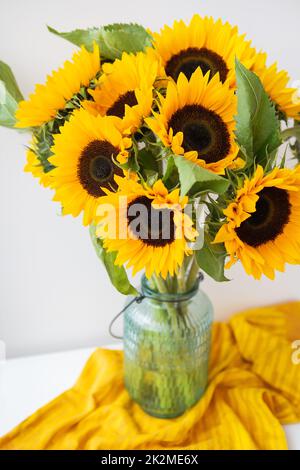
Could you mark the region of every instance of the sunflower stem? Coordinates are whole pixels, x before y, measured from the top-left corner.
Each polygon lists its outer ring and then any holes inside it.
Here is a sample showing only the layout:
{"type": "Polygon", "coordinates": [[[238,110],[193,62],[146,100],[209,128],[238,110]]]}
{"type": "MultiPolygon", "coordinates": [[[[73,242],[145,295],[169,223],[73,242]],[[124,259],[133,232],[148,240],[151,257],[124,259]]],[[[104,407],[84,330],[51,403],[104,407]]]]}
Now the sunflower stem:
{"type": "MultiPolygon", "coordinates": [[[[175,387],[181,390],[183,401],[188,405],[192,400],[193,387],[191,385],[191,375],[189,371],[185,371],[180,355],[178,355],[178,370],[183,371],[174,375],[171,371],[169,376],[160,376],[156,378],[155,391],[161,408],[171,409],[177,404],[173,402],[174,397],[169,392],[166,384],[173,383],[175,387]]],[[[194,275],[193,285],[199,269],[193,269],[195,260],[190,261],[190,257],[185,257],[184,261],[177,275],[167,277],[166,281],[160,276],[153,274],[150,280],[150,286],[162,294],[179,294],[188,291],[187,282],[188,278],[191,274],[192,268],[194,275]]],[[[152,301],[161,305],[160,309],[155,308],[156,314],[161,315],[162,321],[170,321],[170,335],[179,336],[190,328],[188,314],[189,302],[185,301],[164,302],[163,295],[161,302],[154,300],[152,301]]],[[[144,342],[143,346],[146,350],[157,351],[160,346],[152,336],[148,339],[144,337],[144,342]]]]}
{"type": "Polygon", "coordinates": [[[185,273],[184,262],[179,269],[177,278],[178,282],[178,288],[179,292],[185,292],[186,288],[185,283],[185,273]]]}
{"type": "MultiPolygon", "coordinates": [[[[173,323],[173,328],[177,328],[178,316],[178,309],[176,305],[171,302],[164,302],[162,301],[163,304],[165,309],[169,315],[172,325],[173,323]]],[[[153,274],[152,277],[153,280],[156,285],[158,291],[163,294],[170,294],[170,292],[167,287],[166,282],[158,275],[153,274]]]]}
{"type": "Polygon", "coordinates": [[[159,275],[153,274],[152,279],[156,286],[159,292],[165,294],[163,293],[168,293],[168,290],[166,285],[162,278],[159,275]]]}
{"type": "Polygon", "coordinates": [[[188,291],[192,289],[195,284],[197,277],[199,273],[199,268],[195,255],[193,255],[192,260],[187,278],[186,284],[186,288],[188,291]]]}

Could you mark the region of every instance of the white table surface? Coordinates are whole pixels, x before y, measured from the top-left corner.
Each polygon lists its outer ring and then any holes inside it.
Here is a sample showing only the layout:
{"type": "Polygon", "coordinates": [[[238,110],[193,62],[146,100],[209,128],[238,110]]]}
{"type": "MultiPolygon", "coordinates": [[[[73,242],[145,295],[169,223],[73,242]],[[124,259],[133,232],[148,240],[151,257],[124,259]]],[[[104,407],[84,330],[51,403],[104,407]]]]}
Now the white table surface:
{"type": "MultiPolygon", "coordinates": [[[[3,435],[42,406],[61,393],[72,386],[78,377],[86,361],[93,351],[93,347],[86,349],[82,349],[14,359],[0,362],[0,436],[3,435]]],[[[300,450],[300,424],[288,425],[284,427],[290,450],[300,450]]],[[[104,346],[115,349],[121,346],[116,345],[114,346],[104,346]]]]}

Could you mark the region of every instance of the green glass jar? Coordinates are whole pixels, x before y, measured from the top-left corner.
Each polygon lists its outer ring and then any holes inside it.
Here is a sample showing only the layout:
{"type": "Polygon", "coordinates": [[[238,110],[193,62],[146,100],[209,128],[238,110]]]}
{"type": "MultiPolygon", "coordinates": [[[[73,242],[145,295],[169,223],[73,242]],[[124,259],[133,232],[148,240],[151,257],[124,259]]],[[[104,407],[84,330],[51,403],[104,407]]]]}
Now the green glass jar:
{"type": "Polygon", "coordinates": [[[142,297],[139,302],[134,302],[125,310],[124,325],[124,347],[125,385],[130,395],[148,414],[161,418],[170,418],[178,416],[195,404],[204,393],[207,385],[208,377],[208,368],[213,310],[211,302],[207,296],[199,287],[199,283],[202,278],[198,277],[192,289],[187,292],[177,293],[162,293],[150,287],[150,283],[144,277],[142,281],[142,297]]]}

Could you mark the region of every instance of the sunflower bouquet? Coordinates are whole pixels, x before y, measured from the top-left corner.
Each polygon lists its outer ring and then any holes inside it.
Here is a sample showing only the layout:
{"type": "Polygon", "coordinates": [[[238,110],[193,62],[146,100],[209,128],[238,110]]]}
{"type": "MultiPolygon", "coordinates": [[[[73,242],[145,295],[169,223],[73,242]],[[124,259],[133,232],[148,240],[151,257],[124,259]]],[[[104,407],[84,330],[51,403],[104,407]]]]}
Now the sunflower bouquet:
{"type": "MultiPolygon", "coordinates": [[[[25,171],[30,172],[44,186],[54,191],[54,200],[61,204],[63,215],[82,216],[83,225],[89,226],[92,241],[113,285],[124,295],[137,293],[126,274],[130,268],[133,274],[143,270],[152,289],[165,295],[190,291],[196,283],[200,268],[217,281],[226,281],[225,271],[239,260],[248,274],[259,280],[263,274],[273,280],[276,270],[283,271],[286,263],[296,264],[300,263],[300,125],[300,100],[297,89],[289,87],[289,75],[274,64],[268,65],[266,53],[257,50],[234,26],[209,17],[195,15],[188,24],[176,20],[172,27],[166,26],[159,32],[152,32],[137,24],[116,24],[84,30],[60,32],[48,27],[49,31],[79,46],[72,59],[48,76],[45,83],[37,86],[28,99],[24,100],[10,69],[5,63],[0,63],[0,124],[30,132],[25,171]]],[[[160,315],[169,314],[174,317],[174,304],[160,307],[160,315]]],[[[185,308],[176,308],[175,312],[183,317],[185,308]]]]}

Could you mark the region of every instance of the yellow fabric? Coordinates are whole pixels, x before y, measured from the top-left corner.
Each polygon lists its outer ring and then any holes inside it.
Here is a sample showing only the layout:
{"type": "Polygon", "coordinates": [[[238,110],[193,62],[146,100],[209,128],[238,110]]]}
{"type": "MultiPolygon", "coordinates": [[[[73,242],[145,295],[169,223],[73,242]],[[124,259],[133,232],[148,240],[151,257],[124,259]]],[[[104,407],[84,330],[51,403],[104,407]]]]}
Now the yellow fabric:
{"type": "Polygon", "coordinates": [[[93,353],[74,387],[67,391],[39,410],[0,440],[0,449],[179,449],[287,449],[285,434],[281,424],[300,422],[300,366],[292,361],[292,342],[300,338],[300,302],[248,310],[232,317],[228,324],[214,323],[209,385],[205,395],[193,408],[180,417],[172,420],[161,420],[146,415],[129,397],[123,385],[123,373],[122,368],[123,352],[99,349],[93,353]]]}

